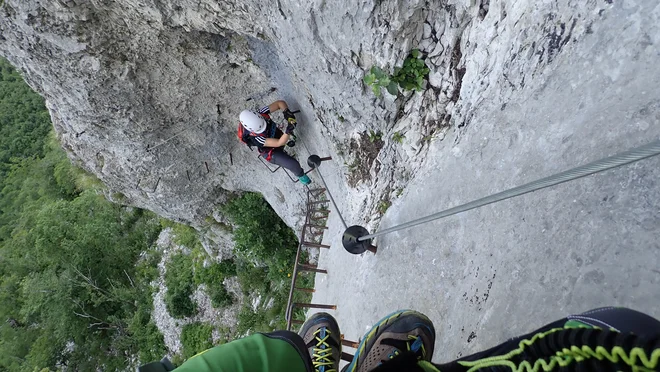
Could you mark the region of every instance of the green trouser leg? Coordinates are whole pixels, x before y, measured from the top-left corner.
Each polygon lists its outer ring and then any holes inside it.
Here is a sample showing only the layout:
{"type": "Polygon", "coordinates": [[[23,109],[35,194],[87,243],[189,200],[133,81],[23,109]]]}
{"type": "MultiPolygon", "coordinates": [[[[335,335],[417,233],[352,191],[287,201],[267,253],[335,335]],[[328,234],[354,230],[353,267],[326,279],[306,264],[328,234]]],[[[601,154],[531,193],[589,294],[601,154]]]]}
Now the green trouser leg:
{"type": "Polygon", "coordinates": [[[250,372],[254,371],[273,372],[311,372],[311,361],[301,338],[292,332],[281,331],[268,334],[256,334],[209,349],[191,358],[174,371],[179,372],[250,372]]]}

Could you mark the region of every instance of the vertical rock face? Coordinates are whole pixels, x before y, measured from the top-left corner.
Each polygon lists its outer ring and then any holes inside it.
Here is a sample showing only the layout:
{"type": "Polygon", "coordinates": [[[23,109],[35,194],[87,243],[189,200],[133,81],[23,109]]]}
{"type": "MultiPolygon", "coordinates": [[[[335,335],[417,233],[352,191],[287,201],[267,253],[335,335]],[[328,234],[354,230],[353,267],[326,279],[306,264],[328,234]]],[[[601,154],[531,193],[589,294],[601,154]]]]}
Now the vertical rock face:
{"type": "MultiPolygon", "coordinates": [[[[230,101],[268,86],[268,80],[260,68],[249,62],[250,55],[245,39],[181,5],[168,7],[156,3],[57,1],[47,3],[18,1],[3,4],[3,53],[22,70],[33,87],[44,94],[57,132],[64,146],[84,167],[97,175],[114,191],[122,193],[131,201],[171,218],[192,221],[210,213],[210,208],[227,193],[221,172],[233,179],[228,153],[236,142],[231,126],[217,124],[217,103],[228,120],[237,108],[233,108],[230,101]]],[[[214,9],[218,13],[226,13],[228,9],[214,9]]],[[[225,28],[237,21],[230,18],[225,28]]]]}
{"type": "Polygon", "coordinates": [[[328,181],[343,188],[347,202],[360,201],[357,215],[370,215],[379,201],[403,185],[422,162],[431,140],[444,138],[444,132],[455,123],[457,128],[469,124],[471,110],[484,99],[506,103],[506,90],[500,93],[499,86],[523,86],[528,78],[542,78],[542,72],[569,42],[590,30],[590,23],[600,15],[595,1],[577,5],[561,0],[529,5],[518,2],[481,0],[468,6],[456,1],[377,1],[279,0],[275,2],[241,1],[181,0],[5,0],[0,7],[0,52],[19,68],[31,86],[45,96],[59,138],[73,158],[132,203],[173,219],[200,224],[232,190],[261,191],[289,225],[299,223],[298,207],[303,202],[303,189],[280,174],[273,176],[235,136],[238,112],[283,97],[295,108],[301,108],[302,134],[306,147],[296,147],[302,161],[310,151],[333,156],[337,162],[328,181]],[[363,72],[375,64],[388,71],[401,64],[412,48],[421,49],[431,70],[427,90],[376,99],[362,84],[363,72]],[[367,131],[384,132],[377,147],[367,131]],[[405,137],[391,141],[393,132],[401,132],[405,137]]]}

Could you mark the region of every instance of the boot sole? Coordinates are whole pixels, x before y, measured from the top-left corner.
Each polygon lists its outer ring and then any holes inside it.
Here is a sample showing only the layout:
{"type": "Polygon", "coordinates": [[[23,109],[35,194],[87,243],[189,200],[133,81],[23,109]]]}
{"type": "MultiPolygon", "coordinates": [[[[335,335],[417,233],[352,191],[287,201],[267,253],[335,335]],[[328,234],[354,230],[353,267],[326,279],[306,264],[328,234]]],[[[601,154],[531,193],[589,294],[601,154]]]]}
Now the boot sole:
{"type": "Polygon", "coordinates": [[[413,316],[420,319],[423,323],[421,323],[417,326],[423,326],[427,328],[431,334],[434,342],[435,340],[435,330],[431,321],[424,315],[416,311],[410,310],[401,310],[394,312],[383,318],[372,327],[361,341],[353,358],[353,361],[341,372],[355,372],[357,369],[360,356],[364,354],[366,350],[370,350],[380,334],[391,329],[390,328],[397,324],[396,321],[407,316],[413,316]]]}

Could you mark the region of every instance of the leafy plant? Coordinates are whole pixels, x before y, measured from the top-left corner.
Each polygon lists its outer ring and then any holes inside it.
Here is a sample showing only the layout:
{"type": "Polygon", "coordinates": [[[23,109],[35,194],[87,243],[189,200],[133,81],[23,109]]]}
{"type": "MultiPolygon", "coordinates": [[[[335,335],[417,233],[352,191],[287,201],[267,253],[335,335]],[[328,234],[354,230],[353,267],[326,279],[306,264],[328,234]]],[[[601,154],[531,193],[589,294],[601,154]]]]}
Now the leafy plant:
{"type": "Polygon", "coordinates": [[[4,58],[0,58],[0,180],[4,179],[6,174],[17,160],[29,158],[33,156],[40,158],[44,156],[45,146],[48,139],[48,134],[52,128],[49,114],[45,107],[44,99],[34,92],[30,88],[22,79],[20,75],[4,58]]]}
{"type": "Polygon", "coordinates": [[[207,291],[211,300],[212,306],[216,308],[223,308],[232,305],[234,302],[234,298],[231,293],[228,292],[226,288],[223,284],[219,284],[211,287],[207,287],[207,291]]]}
{"type": "Polygon", "coordinates": [[[206,291],[211,299],[212,305],[216,308],[221,308],[229,306],[234,303],[234,298],[227,290],[223,283],[224,279],[236,275],[236,267],[233,260],[225,260],[219,263],[214,263],[205,267],[201,264],[203,260],[198,257],[194,270],[194,281],[196,285],[206,284],[206,291]]]}
{"type": "Polygon", "coordinates": [[[385,88],[391,95],[398,95],[398,86],[405,90],[414,90],[421,91],[423,87],[424,81],[427,77],[430,71],[424,62],[418,49],[413,49],[405,60],[402,67],[395,67],[393,75],[386,74],[380,67],[372,66],[369,72],[363,78],[364,83],[372,88],[372,90],[377,97],[380,97],[382,88],[385,88]]]}
{"type": "Polygon", "coordinates": [[[383,214],[388,210],[392,203],[388,200],[384,200],[380,201],[377,208],[379,213],[383,214]]]}
{"type": "Polygon", "coordinates": [[[111,200],[116,203],[121,205],[125,205],[127,200],[126,196],[122,193],[120,192],[116,192],[112,194],[111,200]]]}
{"type": "Polygon", "coordinates": [[[188,324],[182,328],[181,341],[183,348],[183,357],[187,359],[199,353],[212,347],[213,346],[212,335],[213,328],[210,324],[206,324],[199,322],[188,324]]]}
{"type": "Polygon", "coordinates": [[[371,130],[369,132],[369,140],[372,144],[373,143],[382,139],[382,132],[378,131],[378,132],[371,130]]]}
{"type": "Polygon", "coordinates": [[[401,144],[405,138],[405,135],[398,131],[393,134],[392,139],[394,141],[401,144]]]}
{"type": "Polygon", "coordinates": [[[193,228],[189,226],[183,224],[175,223],[173,227],[173,232],[174,236],[173,241],[177,244],[192,249],[193,249],[202,245],[199,240],[197,231],[193,228]]]}
{"type": "Polygon", "coordinates": [[[381,88],[385,88],[390,94],[395,95],[398,93],[397,83],[391,80],[391,77],[380,68],[376,66],[372,66],[369,73],[364,76],[363,79],[364,83],[372,88],[373,93],[379,98],[381,94],[381,88]]]}
{"type": "Polygon", "coordinates": [[[182,318],[194,315],[197,311],[195,303],[192,301],[191,296],[194,290],[193,285],[193,280],[192,259],[188,256],[180,253],[171,257],[166,267],[165,282],[167,289],[165,297],[166,308],[173,318],[182,318]]]}
{"type": "MultiPolygon", "coordinates": [[[[222,212],[231,219],[235,227],[234,235],[236,259],[235,270],[244,295],[259,296],[262,300],[256,310],[248,300],[243,305],[238,314],[238,323],[235,332],[236,336],[242,336],[250,332],[266,332],[287,327],[284,318],[297,246],[297,240],[293,232],[276,214],[260,194],[246,193],[226,203],[222,212]]],[[[299,287],[313,288],[314,275],[299,274],[296,284],[299,287]]],[[[306,303],[311,300],[311,294],[302,292],[294,292],[294,301],[306,303]]],[[[307,262],[307,256],[304,251],[300,262],[307,262]]]]}
{"type": "Polygon", "coordinates": [[[213,263],[205,267],[201,263],[203,262],[199,259],[195,266],[194,281],[198,285],[203,284],[212,285],[223,282],[225,278],[236,276],[237,272],[236,265],[233,260],[224,260],[218,263],[213,263]]]}
{"type": "Polygon", "coordinates": [[[235,244],[235,253],[238,258],[257,265],[267,266],[271,275],[275,275],[282,270],[290,269],[294,262],[297,246],[297,238],[293,232],[275,212],[260,194],[252,193],[246,193],[241,196],[230,201],[223,207],[223,211],[233,222],[235,226],[233,237],[235,244]]]}
{"type": "Polygon", "coordinates": [[[405,59],[402,67],[394,69],[394,73],[391,79],[392,81],[397,83],[403,90],[412,90],[421,91],[423,87],[424,81],[430,72],[429,68],[425,65],[424,60],[420,58],[421,54],[418,49],[413,49],[407,58],[405,59]]]}
{"type": "Polygon", "coordinates": [[[132,341],[138,349],[139,361],[151,361],[160,359],[167,351],[162,333],[158,329],[154,322],[151,319],[151,311],[152,305],[151,301],[151,296],[146,296],[139,301],[138,307],[132,318],[128,323],[128,330],[132,336],[132,341]]]}

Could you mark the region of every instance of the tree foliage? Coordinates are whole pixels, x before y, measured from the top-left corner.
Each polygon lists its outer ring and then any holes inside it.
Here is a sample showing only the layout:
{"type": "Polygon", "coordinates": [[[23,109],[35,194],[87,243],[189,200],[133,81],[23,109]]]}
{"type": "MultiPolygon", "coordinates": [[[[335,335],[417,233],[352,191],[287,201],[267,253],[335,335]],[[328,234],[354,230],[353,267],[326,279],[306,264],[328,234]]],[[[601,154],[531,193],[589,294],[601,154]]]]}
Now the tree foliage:
{"type": "Polygon", "coordinates": [[[44,141],[51,128],[49,113],[44,108],[44,100],[30,89],[15,69],[4,59],[0,58],[0,180],[4,177],[10,165],[10,159],[15,158],[19,159],[35,155],[42,156],[44,141]]]}
{"type": "Polygon", "coordinates": [[[155,241],[161,228],[155,215],[141,210],[110,204],[96,190],[84,189],[90,178],[72,165],[50,132],[49,118],[42,99],[30,90],[6,61],[0,60],[0,209],[0,336],[0,371],[27,371],[64,368],[70,370],[125,370],[133,356],[148,360],[159,359],[165,351],[162,337],[151,321],[151,288],[149,284],[157,272],[153,271],[154,259],[147,253],[155,241]]]}
{"type": "Polygon", "coordinates": [[[234,231],[235,253],[238,257],[261,266],[267,266],[271,273],[290,272],[294,263],[297,246],[297,238],[293,232],[275,212],[260,194],[254,193],[246,193],[241,196],[232,200],[224,206],[223,211],[237,227],[234,231]]]}
{"type": "Polygon", "coordinates": [[[183,348],[183,358],[187,359],[199,353],[212,347],[213,343],[212,337],[213,325],[201,323],[199,321],[194,323],[188,324],[183,327],[181,337],[181,341],[183,348]]]}
{"type": "MultiPolygon", "coordinates": [[[[284,328],[286,307],[298,242],[294,233],[275,212],[260,194],[252,193],[245,193],[226,204],[222,209],[223,213],[231,219],[234,225],[233,238],[235,242],[236,272],[244,295],[258,295],[262,299],[260,307],[255,309],[248,302],[244,304],[238,315],[239,320],[236,333],[242,335],[251,332],[266,332],[284,328]],[[269,303],[271,298],[270,307],[264,305],[269,303]]],[[[313,288],[313,276],[302,274],[298,277],[297,286],[313,288]]],[[[294,292],[294,300],[298,302],[307,302],[312,298],[308,293],[294,292]]],[[[304,252],[300,262],[306,262],[307,256],[304,252]]]]}
{"type": "Polygon", "coordinates": [[[167,288],[165,299],[166,306],[169,314],[175,318],[183,318],[195,315],[197,309],[195,304],[191,298],[194,290],[193,285],[193,279],[192,262],[191,258],[187,255],[180,253],[171,257],[168,263],[165,278],[165,284],[167,288]]]}

